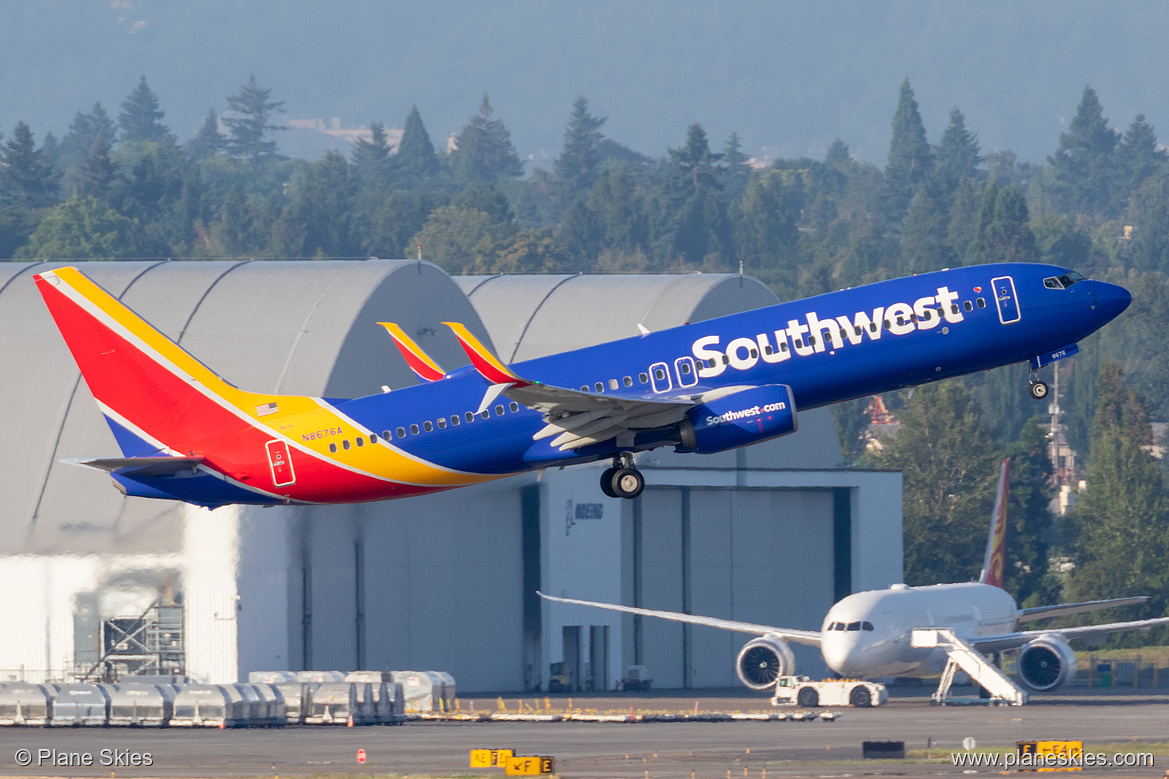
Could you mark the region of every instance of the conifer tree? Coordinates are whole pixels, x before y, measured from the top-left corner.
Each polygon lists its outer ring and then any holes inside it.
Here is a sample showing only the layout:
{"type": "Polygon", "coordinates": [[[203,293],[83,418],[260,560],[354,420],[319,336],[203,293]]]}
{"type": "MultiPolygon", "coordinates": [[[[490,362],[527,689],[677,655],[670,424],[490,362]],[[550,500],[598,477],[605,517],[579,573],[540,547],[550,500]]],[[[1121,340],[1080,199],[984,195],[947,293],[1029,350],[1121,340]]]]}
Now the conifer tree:
{"type": "Polygon", "coordinates": [[[44,159],[43,151],[36,147],[34,138],[29,126],[22,121],[17,123],[12,136],[0,150],[0,202],[24,209],[34,209],[49,206],[55,202],[56,176],[44,159]]]}
{"type": "Polygon", "coordinates": [[[162,142],[169,132],[166,126],[161,123],[165,113],[160,109],[157,97],[148,85],[143,74],[138,85],[122,103],[119,121],[124,141],[137,141],[162,142]]]}
{"type": "Polygon", "coordinates": [[[1141,112],[1135,119],[1119,142],[1116,156],[1121,197],[1126,201],[1129,196],[1140,187],[1143,182],[1155,173],[1165,168],[1165,163],[1169,156],[1164,149],[1159,148],[1153,127],[1145,121],[1145,115],[1141,112]]]}
{"type": "Polygon", "coordinates": [[[219,130],[219,118],[215,110],[211,109],[198,131],[186,145],[186,151],[189,158],[196,161],[210,158],[226,149],[226,138],[219,130]]]}
{"type": "Polygon", "coordinates": [[[1048,159],[1054,179],[1052,193],[1058,208],[1064,212],[1107,218],[1117,210],[1114,203],[1114,192],[1116,188],[1116,153],[1118,138],[1102,114],[1102,107],[1094,90],[1089,85],[1084,89],[1081,101],[1066,133],[1061,133],[1059,147],[1048,159]]]}
{"type": "Polygon", "coordinates": [[[1024,196],[1018,186],[1013,185],[1000,189],[992,182],[986,190],[980,212],[978,229],[968,251],[968,262],[972,264],[998,262],[1037,262],[1039,257],[1036,239],[1030,226],[1028,210],[1024,196]]]}
{"type": "Polygon", "coordinates": [[[104,139],[98,138],[90,155],[80,168],[77,177],[77,191],[83,197],[92,197],[102,201],[108,201],[111,186],[116,179],[117,171],[110,158],[109,149],[104,139]]]}
{"type": "Polygon", "coordinates": [[[679,181],[687,183],[690,191],[697,190],[701,185],[716,186],[718,179],[717,165],[723,155],[711,152],[706,134],[701,124],[694,123],[689,126],[685,144],[677,149],[669,147],[668,152],[673,168],[679,176],[679,181]]]}
{"type": "Polygon", "coordinates": [[[438,172],[438,163],[433,145],[418,111],[417,106],[413,106],[405,122],[402,138],[393,160],[394,186],[406,189],[413,189],[432,179],[438,172]]]}
{"type": "Polygon", "coordinates": [[[893,121],[889,157],[885,173],[890,202],[890,215],[898,220],[905,212],[916,189],[925,182],[931,171],[931,153],[923,123],[908,78],[901,85],[898,105],[893,121]]]}
{"type": "Polygon", "coordinates": [[[950,113],[950,123],[942,135],[941,140],[934,153],[933,170],[933,177],[936,184],[932,188],[936,197],[941,198],[947,210],[951,196],[963,179],[972,179],[978,176],[978,169],[982,162],[977,136],[966,129],[964,114],[955,106],[950,113]]]}
{"type": "Polygon", "coordinates": [[[510,134],[501,120],[492,119],[493,112],[488,95],[485,94],[478,114],[474,116],[456,137],[456,149],[450,155],[452,169],[458,178],[465,182],[491,183],[502,178],[517,177],[522,174],[523,169],[510,139],[510,134]]]}
{"type": "Polygon", "coordinates": [[[103,140],[107,147],[112,149],[116,141],[116,132],[112,122],[100,103],[96,103],[89,113],[77,112],[61,144],[61,167],[66,169],[79,165],[90,156],[98,139],[103,140]]]}
{"type": "Polygon", "coordinates": [[[256,162],[279,159],[276,141],[268,136],[273,132],[288,129],[284,126],[273,125],[269,122],[275,114],[284,113],[284,101],[270,101],[271,88],[260,88],[253,73],[247,84],[242,85],[238,93],[227,98],[230,112],[223,120],[229,129],[228,150],[231,154],[256,162]]]}
{"type": "Polygon", "coordinates": [[[371,136],[369,140],[358,138],[351,155],[354,172],[362,186],[369,188],[381,188],[387,184],[390,166],[390,150],[384,125],[376,122],[370,125],[371,136]]]}
{"type": "Polygon", "coordinates": [[[560,155],[554,162],[554,171],[563,190],[565,202],[570,202],[593,185],[599,173],[601,161],[599,144],[604,137],[600,130],[607,118],[593,116],[589,111],[587,98],[580,96],[574,103],[573,111],[565,130],[563,148],[560,155]]]}
{"type": "Polygon", "coordinates": [[[1169,509],[1165,498],[1160,466],[1148,451],[1151,444],[1151,428],[1147,410],[1142,400],[1125,388],[1122,368],[1113,361],[1102,364],[1097,383],[1097,403],[1087,470],[1087,489],[1080,496],[1067,524],[1068,547],[1076,565],[1067,582],[1068,596],[1078,601],[1142,594],[1153,596],[1139,611],[1148,616],[1164,615],[1169,598],[1169,509]]]}
{"type": "Polygon", "coordinates": [[[749,181],[751,173],[750,159],[741,149],[741,142],[736,132],[732,132],[724,147],[722,155],[721,181],[723,191],[730,200],[737,200],[741,198],[749,181]]]}

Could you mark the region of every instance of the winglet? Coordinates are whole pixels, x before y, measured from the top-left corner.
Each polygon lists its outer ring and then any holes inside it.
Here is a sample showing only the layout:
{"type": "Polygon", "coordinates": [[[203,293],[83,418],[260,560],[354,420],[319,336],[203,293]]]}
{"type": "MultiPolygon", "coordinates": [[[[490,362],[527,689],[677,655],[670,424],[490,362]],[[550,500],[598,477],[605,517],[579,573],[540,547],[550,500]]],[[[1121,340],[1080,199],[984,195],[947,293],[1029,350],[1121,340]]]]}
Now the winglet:
{"type": "Polygon", "coordinates": [[[1001,588],[1003,584],[1007,499],[1009,486],[1010,458],[1006,458],[1002,462],[993,515],[993,519],[979,582],[1001,588]]]}
{"type": "Polygon", "coordinates": [[[454,333],[477,371],[492,384],[510,384],[526,386],[531,383],[521,378],[513,372],[472,334],[463,324],[455,322],[444,322],[454,333]]]}
{"type": "Polygon", "coordinates": [[[436,381],[445,377],[445,371],[416,344],[403,330],[398,324],[386,322],[379,322],[388,332],[411,369],[422,379],[426,381],[436,381]]]}

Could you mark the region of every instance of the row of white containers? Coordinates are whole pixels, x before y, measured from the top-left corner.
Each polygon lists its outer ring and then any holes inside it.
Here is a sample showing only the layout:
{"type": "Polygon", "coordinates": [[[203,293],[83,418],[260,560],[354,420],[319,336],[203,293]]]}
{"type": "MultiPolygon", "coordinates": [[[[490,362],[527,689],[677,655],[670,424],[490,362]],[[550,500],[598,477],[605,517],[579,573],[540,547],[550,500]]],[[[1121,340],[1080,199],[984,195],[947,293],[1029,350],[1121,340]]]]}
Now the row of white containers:
{"type": "MultiPolygon", "coordinates": [[[[406,710],[405,684],[392,680],[391,673],[373,672],[311,672],[303,674],[281,674],[278,680],[221,685],[141,683],[55,685],[14,682],[0,684],[0,725],[52,726],[227,727],[267,727],[301,724],[365,725],[402,723],[406,710]]],[[[454,679],[449,681],[453,707],[454,679]]],[[[436,708],[448,705],[442,697],[436,708]]]]}
{"type": "Polygon", "coordinates": [[[346,673],[338,671],[267,671],[249,673],[248,682],[256,684],[272,684],[297,681],[313,684],[342,681],[376,683],[380,682],[395,683],[402,685],[406,712],[413,713],[436,711],[453,711],[456,707],[456,682],[451,674],[439,671],[358,671],[346,673]]]}

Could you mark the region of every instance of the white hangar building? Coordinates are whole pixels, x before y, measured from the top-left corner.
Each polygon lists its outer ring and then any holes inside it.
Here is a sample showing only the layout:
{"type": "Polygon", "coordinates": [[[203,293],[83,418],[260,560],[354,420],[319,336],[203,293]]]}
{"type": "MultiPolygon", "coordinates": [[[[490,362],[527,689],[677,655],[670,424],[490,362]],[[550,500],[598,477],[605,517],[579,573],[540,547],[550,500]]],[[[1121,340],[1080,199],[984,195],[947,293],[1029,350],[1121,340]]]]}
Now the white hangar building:
{"type": "MultiPolygon", "coordinates": [[[[461,691],[546,690],[550,664],[565,661],[582,687],[611,688],[627,664],[647,664],[658,688],[733,686],[735,653],[748,636],[542,601],[534,591],[800,628],[817,628],[828,606],[848,593],[901,580],[901,474],[847,468],[827,409],[800,413],[799,433],[744,450],[702,457],[661,450],[638,455],[648,487],[635,501],[606,498],[597,483],[604,464],[548,471],[420,498],[347,506],[206,509],[122,496],[104,474],[64,462],[67,458],[116,455],[119,450],[35,290],[32,275],[54,263],[0,264],[0,342],[7,368],[0,375],[0,419],[6,438],[0,457],[0,621],[0,679],[70,679],[105,668],[146,673],[180,671],[202,682],[232,682],[253,670],[434,668],[453,673],[461,691]]],[[[757,280],[726,275],[450,277],[427,262],[374,261],[81,263],[82,270],[238,387],[270,392],[353,398],[417,381],[377,321],[396,321],[448,370],[467,362],[444,321],[461,321],[509,362],[635,335],[638,324],[656,330],[774,303],[774,295],[757,280]]],[[[818,673],[824,668],[815,652],[795,648],[802,672],[818,673]]]]}

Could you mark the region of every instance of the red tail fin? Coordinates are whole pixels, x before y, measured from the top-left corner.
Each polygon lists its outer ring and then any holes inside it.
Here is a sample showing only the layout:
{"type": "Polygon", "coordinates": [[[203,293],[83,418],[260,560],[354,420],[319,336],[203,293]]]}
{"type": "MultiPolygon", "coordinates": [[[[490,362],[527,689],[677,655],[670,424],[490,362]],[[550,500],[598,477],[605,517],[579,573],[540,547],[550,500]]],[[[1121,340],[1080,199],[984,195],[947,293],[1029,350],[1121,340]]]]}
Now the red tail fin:
{"type": "Polygon", "coordinates": [[[992,523],[982,570],[979,581],[997,587],[1003,587],[1007,501],[1009,485],[1010,457],[1002,461],[997,493],[994,508],[992,523]]]}

